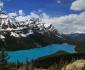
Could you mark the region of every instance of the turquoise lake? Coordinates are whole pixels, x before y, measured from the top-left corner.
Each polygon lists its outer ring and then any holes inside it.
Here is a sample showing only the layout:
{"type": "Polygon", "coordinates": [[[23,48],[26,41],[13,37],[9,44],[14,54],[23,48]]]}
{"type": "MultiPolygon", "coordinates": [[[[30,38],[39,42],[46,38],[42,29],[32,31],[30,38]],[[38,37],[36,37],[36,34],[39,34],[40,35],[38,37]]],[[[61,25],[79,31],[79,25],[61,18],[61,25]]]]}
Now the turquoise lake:
{"type": "Polygon", "coordinates": [[[36,48],[28,50],[14,51],[9,51],[8,53],[9,57],[10,57],[8,61],[11,62],[16,62],[17,60],[21,62],[25,62],[27,58],[29,61],[33,60],[37,59],[37,58],[49,55],[59,51],[65,51],[70,53],[74,53],[75,51],[75,46],[66,44],[51,44],[53,45],[49,45],[45,47],[40,48],[36,48]]]}

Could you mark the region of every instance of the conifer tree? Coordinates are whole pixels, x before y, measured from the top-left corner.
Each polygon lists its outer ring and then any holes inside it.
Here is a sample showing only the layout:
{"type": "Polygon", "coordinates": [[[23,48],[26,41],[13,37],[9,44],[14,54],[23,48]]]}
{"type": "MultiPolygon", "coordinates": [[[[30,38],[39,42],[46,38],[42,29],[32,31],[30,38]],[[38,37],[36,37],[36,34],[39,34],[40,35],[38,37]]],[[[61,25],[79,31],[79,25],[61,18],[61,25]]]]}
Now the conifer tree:
{"type": "Polygon", "coordinates": [[[8,62],[7,61],[9,57],[8,58],[8,54],[5,49],[6,48],[2,48],[0,52],[0,70],[8,70],[8,62]]]}

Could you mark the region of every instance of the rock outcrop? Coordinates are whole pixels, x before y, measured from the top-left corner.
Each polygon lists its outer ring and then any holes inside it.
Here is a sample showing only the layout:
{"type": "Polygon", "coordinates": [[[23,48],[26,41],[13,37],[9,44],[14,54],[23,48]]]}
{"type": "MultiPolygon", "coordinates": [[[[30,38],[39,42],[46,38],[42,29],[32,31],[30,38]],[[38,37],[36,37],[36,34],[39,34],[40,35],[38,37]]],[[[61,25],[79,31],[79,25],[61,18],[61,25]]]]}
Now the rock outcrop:
{"type": "Polygon", "coordinates": [[[85,60],[81,59],[80,60],[76,60],[76,61],[72,63],[67,65],[67,66],[62,68],[62,70],[85,70],[85,60]]]}

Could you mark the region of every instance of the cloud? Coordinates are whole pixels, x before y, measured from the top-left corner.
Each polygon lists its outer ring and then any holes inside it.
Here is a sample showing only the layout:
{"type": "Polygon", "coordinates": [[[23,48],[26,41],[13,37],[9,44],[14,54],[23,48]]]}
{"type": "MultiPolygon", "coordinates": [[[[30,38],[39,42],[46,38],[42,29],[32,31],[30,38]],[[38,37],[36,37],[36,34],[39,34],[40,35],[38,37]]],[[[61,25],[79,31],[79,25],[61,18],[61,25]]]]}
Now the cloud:
{"type": "Polygon", "coordinates": [[[56,27],[55,28],[59,30],[59,32],[64,33],[85,33],[85,12],[82,12],[82,13],[78,15],[76,14],[72,14],[59,17],[52,17],[48,16],[50,17],[46,19],[43,18],[43,21],[48,24],[52,24],[56,27]]]}
{"type": "MultiPolygon", "coordinates": [[[[54,16],[56,17],[52,17],[47,14],[47,13],[41,11],[43,10],[39,10],[38,13],[40,14],[38,14],[35,12],[30,12],[30,14],[28,15],[24,15],[26,14],[22,11],[24,10],[19,10],[19,11],[18,15],[16,12],[7,14],[10,16],[8,17],[14,18],[15,16],[15,20],[19,22],[21,21],[25,21],[30,19],[33,18],[40,18],[42,21],[43,22],[47,24],[47,25],[51,24],[55,25],[54,26],[59,32],[64,33],[85,33],[85,0],[77,0],[73,1],[73,2],[70,8],[70,9],[76,11],[84,11],[79,14],[71,14],[58,17],[54,16]]],[[[0,3],[1,8],[3,5],[3,3],[0,3]]],[[[60,3],[60,0],[56,1],[59,3],[60,3]]]]}
{"type": "Polygon", "coordinates": [[[24,10],[19,10],[19,15],[22,16],[26,14],[22,11],[24,10]]]}
{"type": "Polygon", "coordinates": [[[24,14],[23,10],[20,9],[18,12],[17,17],[16,15],[15,19],[17,22],[26,21],[27,20],[27,16],[25,16],[25,12],[24,14]]]}
{"type": "MultiPolygon", "coordinates": [[[[63,16],[57,17],[51,17],[49,16],[45,13],[46,16],[48,16],[48,18],[43,18],[43,20],[44,22],[49,24],[49,23],[53,24],[56,28],[57,30],[58,28],[59,32],[64,33],[85,33],[85,0],[77,0],[73,2],[71,6],[71,10],[74,10],[79,11],[83,10],[84,11],[79,13],[81,14],[71,14],[63,16]]],[[[44,16],[44,15],[43,14],[43,16],[44,16]]]]}
{"type": "Polygon", "coordinates": [[[17,16],[16,12],[11,12],[13,13],[8,13],[8,15],[11,19],[12,18],[17,16]]]}
{"type": "Polygon", "coordinates": [[[26,17],[24,16],[17,16],[15,19],[17,22],[26,21],[26,17]]]}
{"type": "Polygon", "coordinates": [[[71,10],[79,11],[84,10],[85,10],[85,0],[76,0],[72,3],[71,10]]]}
{"type": "MultiPolygon", "coordinates": [[[[48,26],[50,24],[54,25],[54,26],[59,32],[61,32],[61,33],[85,33],[85,12],[84,11],[79,14],[69,14],[70,15],[60,16],[60,17],[51,17],[51,16],[49,16],[48,14],[45,13],[45,12],[42,12],[41,14],[37,14],[35,12],[31,12],[29,15],[20,16],[20,15],[19,16],[16,16],[15,20],[17,21],[20,22],[20,21],[25,21],[31,19],[31,18],[40,18],[42,20],[43,23],[46,23],[48,26]]],[[[12,15],[16,15],[15,13],[10,13],[10,15],[12,16],[12,15]]],[[[18,14],[17,15],[18,15],[18,14]]]]}
{"type": "Polygon", "coordinates": [[[59,0],[57,0],[57,3],[60,4],[62,2],[59,0]]]}
{"type": "Polygon", "coordinates": [[[3,7],[4,3],[1,1],[0,2],[0,11],[3,7]]]}
{"type": "MultiPolygon", "coordinates": [[[[42,22],[47,24],[47,25],[51,24],[54,25],[54,26],[59,32],[64,33],[85,33],[85,0],[77,0],[73,2],[71,6],[71,9],[74,10],[79,11],[83,10],[84,11],[79,13],[81,14],[71,14],[58,17],[54,16],[56,17],[52,17],[48,15],[48,14],[44,12],[39,12],[38,10],[39,13],[34,12],[30,12],[30,14],[28,15],[22,15],[24,14],[23,10],[19,10],[19,16],[18,16],[15,18],[17,22],[18,21],[23,21],[21,20],[25,21],[28,20],[32,18],[39,18],[43,21],[42,22]]],[[[15,15],[13,13],[10,15],[15,15]]]]}
{"type": "Polygon", "coordinates": [[[34,12],[30,12],[30,15],[23,15],[26,14],[22,11],[24,10],[19,10],[19,12],[20,13],[16,14],[20,16],[15,17],[15,20],[19,22],[29,20],[32,18],[39,18],[39,15],[34,12]]]}
{"type": "Polygon", "coordinates": [[[31,12],[29,16],[32,18],[39,18],[39,15],[34,12],[31,12]]]}
{"type": "MultiPolygon", "coordinates": [[[[64,33],[85,33],[85,12],[81,12],[80,14],[71,14],[63,16],[57,17],[52,17],[47,14],[45,12],[41,13],[41,16],[40,17],[38,16],[40,15],[36,14],[40,19],[41,18],[43,22],[49,24],[47,25],[52,24],[53,24],[58,31],[59,29],[59,32],[64,33]]],[[[33,15],[32,14],[32,16],[33,16],[33,15]]]]}

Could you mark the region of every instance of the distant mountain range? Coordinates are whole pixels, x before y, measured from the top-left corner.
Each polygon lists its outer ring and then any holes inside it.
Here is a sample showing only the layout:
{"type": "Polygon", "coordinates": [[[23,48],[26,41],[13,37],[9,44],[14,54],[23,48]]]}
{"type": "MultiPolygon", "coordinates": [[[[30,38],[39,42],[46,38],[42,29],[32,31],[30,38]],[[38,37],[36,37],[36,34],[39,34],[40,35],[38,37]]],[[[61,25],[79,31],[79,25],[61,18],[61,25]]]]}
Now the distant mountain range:
{"type": "Polygon", "coordinates": [[[62,34],[62,38],[63,36],[66,40],[66,43],[75,45],[76,46],[75,50],[78,52],[85,53],[85,34],[81,33],[75,33],[73,34],[62,34]]]}

